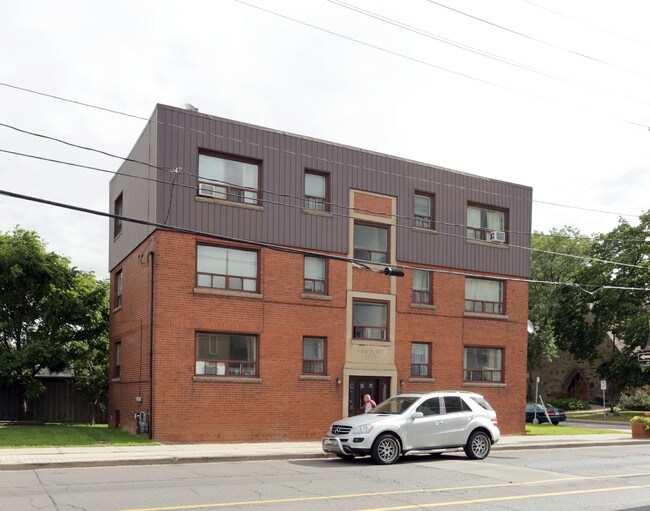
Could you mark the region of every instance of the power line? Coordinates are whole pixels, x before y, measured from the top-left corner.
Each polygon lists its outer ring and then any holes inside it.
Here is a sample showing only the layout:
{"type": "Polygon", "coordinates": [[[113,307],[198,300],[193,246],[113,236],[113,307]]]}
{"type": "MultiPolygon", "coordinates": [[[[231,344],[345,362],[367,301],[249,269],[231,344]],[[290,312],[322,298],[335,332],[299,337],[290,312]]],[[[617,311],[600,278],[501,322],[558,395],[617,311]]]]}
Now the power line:
{"type": "Polygon", "coordinates": [[[126,157],[122,157],[105,151],[89,147],[83,146],[54,137],[26,130],[7,124],[0,122],[0,126],[8,128],[24,134],[50,140],[73,147],[105,155],[114,158],[143,165],[152,168],[165,171],[184,172],[181,168],[177,168],[173,169],[156,166],[149,163],[140,161],[126,157]]]}
{"type": "MultiPolygon", "coordinates": [[[[164,224],[108,213],[98,211],[30,196],[4,190],[0,190],[0,195],[6,195],[11,197],[82,212],[135,223],[157,227],[161,229],[210,237],[216,239],[254,245],[298,254],[319,256],[362,265],[372,263],[365,260],[344,257],[301,249],[297,249],[264,242],[259,242],[204,232],[175,226],[171,227],[164,224]]],[[[587,261],[592,261],[621,266],[648,270],[648,266],[642,266],[605,260],[588,256],[580,256],[549,251],[527,247],[511,245],[514,247],[528,250],[581,259],[587,261]]],[[[466,239],[466,237],[448,234],[446,235],[466,239]]],[[[473,276],[481,277],[477,273],[473,276]]],[[[504,280],[512,280],[510,277],[504,280]]]]}
{"type": "MultiPolygon", "coordinates": [[[[112,171],[95,167],[84,165],[7,150],[0,149],[0,152],[66,165],[82,168],[115,175],[168,185],[171,181],[122,172],[112,171]]],[[[378,211],[352,207],[331,202],[326,202],[327,205],[333,206],[347,211],[351,210],[361,213],[378,214],[378,211]]],[[[303,205],[272,201],[264,198],[258,198],[258,202],[304,210],[303,205]]],[[[262,189],[258,189],[264,195],[275,195],[281,197],[295,199],[302,202],[306,199],[302,196],[298,196],[262,189]]],[[[453,227],[468,228],[473,228],[466,224],[461,224],[446,222],[439,220],[432,220],[437,224],[453,227]]],[[[197,190],[197,186],[175,182],[178,174],[174,174],[172,185],[182,188],[197,190]]],[[[415,217],[393,214],[389,217],[399,220],[414,221],[415,217]]],[[[431,234],[465,238],[467,237],[439,231],[430,230],[431,234]]],[[[545,236],[553,236],[543,233],[536,233],[507,230],[511,234],[518,234],[528,236],[535,234],[541,234],[545,236]]],[[[342,217],[348,219],[353,218],[351,214],[328,212],[333,216],[342,217]]],[[[237,184],[219,180],[210,180],[220,184],[234,186],[237,184]]],[[[397,228],[412,229],[414,225],[407,225],[396,223],[397,228]]],[[[508,246],[519,248],[528,248],[515,245],[508,246]]],[[[645,242],[645,240],[634,240],[638,242],[645,242]]],[[[572,238],[568,236],[561,236],[567,238],[572,238]]],[[[585,238],[593,240],[597,238],[585,238]]],[[[540,202],[534,200],[530,202],[540,202]]],[[[566,206],[572,208],[578,207],[566,206]]]]}
{"type": "MultiPolygon", "coordinates": [[[[20,90],[86,106],[145,120],[149,123],[155,122],[158,124],[184,130],[190,130],[195,133],[212,137],[229,138],[217,134],[189,128],[173,124],[168,124],[161,121],[155,121],[134,115],[76,101],[28,89],[7,84],[0,82],[0,85],[4,85],[15,88],[20,90]]],[[[452,188],[460,189],[490,195],[497,197],[511,197],[504,194],[473,188],[468,188],[463,186],[435,181],[431,179],[422,179],[417,179],[431,185],[437,185],[452,188]]],[[[531,201],[544,204],[589,211],[593,212],[638,218],[638,215],[585,208],[577,206],[565,205],[535,200],[531,201]]],[[[291,152],[284,149],[268,145],[264,145],[264,147],[285,152],[291,152]]],[[[24,133],[36,136],[40,135],[24,130],[19,130],[24,133]]],[[[415,163],[432,167],[431,165],[420,162],[413,162],[415,163]]],[[[372,171],[376,170],[365,166],[365,170],[372,171]]],[[[325,160],[329,163],[341,163],[330,160],[325,160]]],[[[39,157],[25,155],[24,153],[15,153],[30,157],[39,157]]],[[[480,179],[488,179],[480,176],[474,176],[480,179]]],[[[305,155],[301,154],[300,156],[312,157],[309,155],[305,155]]],[[[168,171],[170,169],[160,168],[162,170],[168,171]]],[[[71,163],[64,163],[68,165],[75,165],[71,163]]],[[[409,161],[402,158],[400,160],[409,161]]],[[[348,206],[338,206],[346,208],[348,206]]],[[[331,203],[332,205],[337,206],[336,204],[331,203]]],[[[2,151],[7,152],[11,153],[11,151],[2,151]]],[[[184,173],[192,173],[188,171],[184,173]]],[[[117,158],[123,158],[115,156],[117,158]]],[[[150,164],[142,163],[146,165],[150,164]]]]}
{"type": "Polygon", "coordinates": [[[646,124],[619,118],[600,112],[594,112],[587,109],[528,92],[524,91],[457,71],[420,59],[370,43],[302,21],[246,2],[242,0],[233,0],[233,1],[264,12],[305,26],[370,48],[417,63],[494,87],[537,99],[546,102],[575,109],[583,112],[604,117],[609,119],[639,127],[648,128],[646,124]]]}
{"type": "Polygon", "coordinates": [[[576,22],[603,32],[608,33],[617,37],[642,45],[647,47],[650,46],[650,43],[645,42],[622,34],[616,32],[587,22],[583,20],[570,16],[566,14],[549,8],[538,4],[529,0],[520,0],[530,5],[534,6],[538,8],[576,22]]]}
{"type": "Polygon", "coordinates": [[[62,101],[71,103],[116,114],[143,120],[150,121],[147,118],[127,113],[120,111],[99,106],[54,95],[14,85],[4,82],[0,82],[0,85],[22,91],[55,99],[62,101]]]}
{"type": "Polygon", "coordinates": [[[338,0],[326,0],[328,2],[400,28],[458,48],[533,73],[549,78],[621,99],[624,99],[646,105],[650,105],[650,101],[643,98],[624,94],[620,94],[614,91],[569,78],[513,60],[466,45],[432,33],[414,26],[403,23],[398,21],[338,0]]]}
{"type": "Polygon", "coordinates": [[[449,6],[434,0],[426,0],[427,2],[449,10],[488,25],[513,34],[568,53],[591,61],[629,72],[635,74],[639,74],[637,70],[630,69],[608,61],[579,52],[570,49],[535,37],[506,27],[460,10],[449,6]]]}

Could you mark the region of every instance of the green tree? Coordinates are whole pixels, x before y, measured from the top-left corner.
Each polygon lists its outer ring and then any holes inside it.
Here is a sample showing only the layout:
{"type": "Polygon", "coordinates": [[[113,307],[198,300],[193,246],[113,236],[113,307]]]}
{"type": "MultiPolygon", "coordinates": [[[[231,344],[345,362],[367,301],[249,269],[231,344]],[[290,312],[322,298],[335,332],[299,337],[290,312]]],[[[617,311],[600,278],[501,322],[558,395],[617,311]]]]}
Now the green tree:
{"type": "Polygon", "coordinates": [[[609,333],[622,341],[622,350],[614,354],[613,362],[600,365],[599,371],[615,393],[627,386],[638,386],[650,383],[650,370],[641,368],[638,363],[635,350],[646,345],[648,338],[648,319],[644,303],[650,298],[650,245],[648,236],[650,232],[650,213],[646,212],[640,218],[639,225],[633,226],[621,218],[617,227],[608,233],[598,235],[592,240],[581,238],[578,231],[568,228],[545,235],[534,233],[532,246],[540,250],[533,253],[532,272],[533,279],[567,283],[567,286],[551,286],[547,284],[530,284],[530,318],[537,328],[529,337],[529,370],[534,369],[543,359],[552,360],[557,349],[567,351],[579,360],[595,361],[598,356],[598,348],[609,333]],[[553,252],[568,254],[581,257],[556,256],[553,252]]]}
{"type": "Polygon", "coordinates": [[[555,331],[557,316],[561,312],[556,305],[557,298],[565,291],[563,287],[554,283],[573,283],[576,275],[586,263],[582,257],[588,254],[592,241],[581,234],[577,229],[566,226],[561,229],[553,229],[548,233],[534,232],[532,239],[532,248],[531,277],[540,283],[532,283],[529,287],[529,319],[533,324],[534,330],[528,334],[528,359],[529,389],[532,389],[532,374],[544,361],[551,361],[556,358],[559,346],[555,331]]]}
{"type": "Polygon", "coordinates": [[[624,342],[620,352],[616,352],[612,363],[600,368],[601,375],[611,383],[615,389],[620,390],[627,386],[637,387],[650,383],[650,370],[639,367],[635,350],[645,347],[648,340],[648,317],[645,304],[650,298],[650,212],[641,215],[638,225],[634,226],[621,218],[617,227],[608,233],[598,237],[590,253],[593,258],[589,266],[583,269],[579,278],[592,282],[591,311],[594,324],[598,330],[612,333],[615,337],[624,342]],[[616,261],[615,265],[604,261],[616,261]]]}
{"type": "Polygon", "coordinates": [[[109,340],[108,336],[109,314],[109,291],[110,285],[108,281],[95,282],[93,278],[89,278],[82,284],[87,287],[85,294],[86,300],[86,309],[88,316],[86,339],[73,341],[71,352],[75,387],[93,407],[92,424],[95,424],[96,412],[105,410],[104,399],[108,390],[109,340]]]}
{"type": "Polygon", "coordinates": [[[35,376],[41,371],[59,372],[74,366],[74,356],[82,351],[80,345],[95,342],[101,332],[106,330],[106,322],[100,320],[106,306],[106,284],[97,281],[92,273],[83,272],[71,266],[68,259],[46,249],[45,245],[37,233],[17,228],[12,233],[0,233],[0,384],[18,383],[22,388],[21,417],[28,418],[27,401],[41,394],[45,388],[35,376]]]}

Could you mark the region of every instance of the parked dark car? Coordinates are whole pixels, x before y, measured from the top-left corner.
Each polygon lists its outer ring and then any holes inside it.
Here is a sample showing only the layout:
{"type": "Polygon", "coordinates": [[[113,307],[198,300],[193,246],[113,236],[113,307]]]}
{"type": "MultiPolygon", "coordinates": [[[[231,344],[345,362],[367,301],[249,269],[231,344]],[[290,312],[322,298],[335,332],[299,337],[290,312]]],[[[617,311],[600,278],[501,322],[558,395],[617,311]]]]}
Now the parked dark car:
{"type": "MultiPolygon", "coordinates": [[[[527,403],[526,408],[526,422],[531,423],[536,418],[539,423],[543,423],[548,422],[544,409],[544,406],[540,404],[527,403]]],[[[566,421],[566,416],[563,410],[561,410],[553,406],[546,404],[546,411],[553,425],[557,425],[561,422],[566,421]]]]}

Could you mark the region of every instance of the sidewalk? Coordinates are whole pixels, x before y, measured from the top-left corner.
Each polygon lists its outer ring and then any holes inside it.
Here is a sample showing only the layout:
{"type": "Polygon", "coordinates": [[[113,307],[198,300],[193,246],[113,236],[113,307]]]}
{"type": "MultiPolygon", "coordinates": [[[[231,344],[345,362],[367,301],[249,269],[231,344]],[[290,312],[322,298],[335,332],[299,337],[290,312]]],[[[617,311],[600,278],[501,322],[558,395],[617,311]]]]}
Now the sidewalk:
{"type": "MultiPolygon", "coordinates": [[[[18,470],[70,467],[137,465],[264,460],[318,458],[333,457],[322,452],[319,440],[307,442],[286,442],[231,444],[168,444],[148,446],[63,447],[59,448],[22,448],[0,449],[0,470],[18,470]]],[[[493,447],[493,451],[531,449],[583,447],[615,445],[650,445],[647,440],[632,439],[630,433],[623,431],[619,434],[598,434],[554,436],[505,436],[493,447]]]]}

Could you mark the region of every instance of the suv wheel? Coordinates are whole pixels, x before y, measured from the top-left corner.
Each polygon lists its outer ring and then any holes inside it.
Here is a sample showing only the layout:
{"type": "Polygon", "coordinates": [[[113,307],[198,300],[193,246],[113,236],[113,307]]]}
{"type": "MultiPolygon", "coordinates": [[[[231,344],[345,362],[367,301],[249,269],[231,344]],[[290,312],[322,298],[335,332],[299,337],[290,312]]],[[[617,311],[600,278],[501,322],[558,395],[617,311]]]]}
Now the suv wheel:
{"type": "Polygon", "coordinates": [[[465,444],[464,450],[467,457],[471,459],[478,460],[484,459],[489,454],[491,445],[490,437],[484,431],[476,431],[471,434],[466,445],[465,444]]]}
{"type": "Polygon", "coordinates": [[[392,435],[388,434],[383,434],[377,438],[372,447],[371,454],[372,459],[377,463],[384,464],[390,464],[394,463],[399,459],[401,452],[400,444],[398,439],[392,435]]]}

